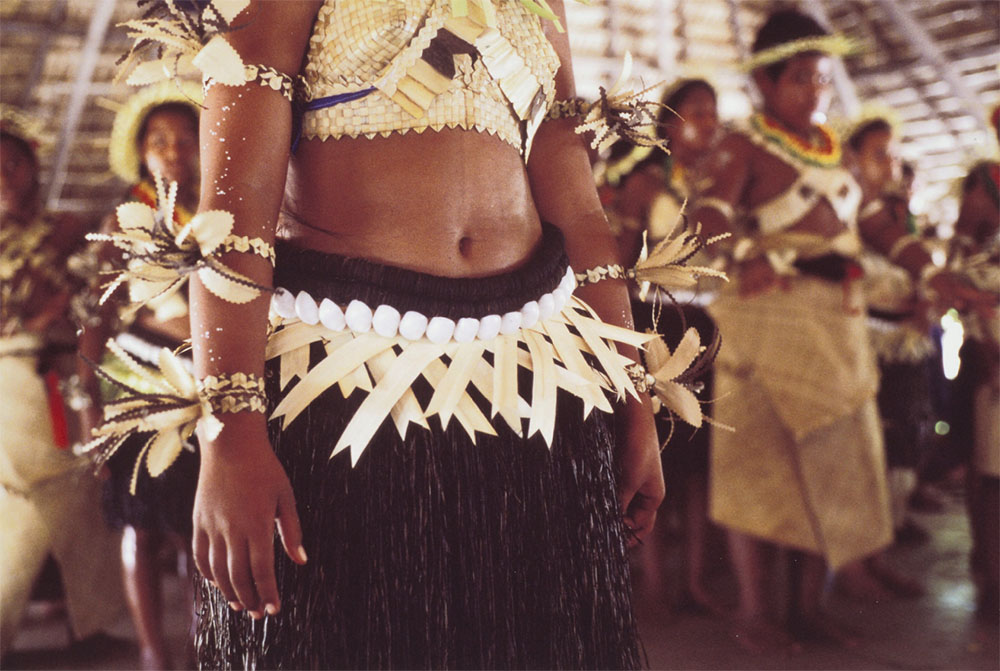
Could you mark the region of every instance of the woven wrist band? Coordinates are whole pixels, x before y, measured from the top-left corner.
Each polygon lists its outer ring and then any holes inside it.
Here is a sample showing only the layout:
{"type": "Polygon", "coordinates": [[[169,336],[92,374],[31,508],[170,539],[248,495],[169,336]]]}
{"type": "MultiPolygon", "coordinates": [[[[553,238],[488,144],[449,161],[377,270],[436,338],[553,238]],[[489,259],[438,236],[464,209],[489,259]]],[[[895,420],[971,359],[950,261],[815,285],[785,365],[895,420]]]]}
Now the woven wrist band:
{"type": "Polygon", "coordinates": [[[224,253],[233,251],[245,253],[251,253],[260,256],[269,261],[273,268],[275,264],[276,260],[274,247],[261,238],[250,238],[247,236],[241,236],[231,235],[226,237],[221,244],[218,251],[224,253]]]}
{"type": "Polygon", "coordinates": [[[253,374],[241,373],[212,375],[208,376],[199,381],[198,386],[200,396],[207,401],[214,411],[218,413],[236,413],[247,410],[254,412],[266,413],[265,379],[253,374]]]}
{"type": "Polygon", "coordinates": [[[634,363],[626,366],[625,371],[630,379],[633,383],[637,392],[642,393],[646,393],[653,389],[655,383],[655,379],[653,375],[649,373],[643,365],[639,363],[634,363]]]}
{"type": "Polygon", "coordinates": [[[626,279],[631,277],[632,273],[619,264],[608,264],[608,265],[591,268],[579,273],[575,273],[575,277],[579,285],[594,284],[607,279],[626,279]]]}

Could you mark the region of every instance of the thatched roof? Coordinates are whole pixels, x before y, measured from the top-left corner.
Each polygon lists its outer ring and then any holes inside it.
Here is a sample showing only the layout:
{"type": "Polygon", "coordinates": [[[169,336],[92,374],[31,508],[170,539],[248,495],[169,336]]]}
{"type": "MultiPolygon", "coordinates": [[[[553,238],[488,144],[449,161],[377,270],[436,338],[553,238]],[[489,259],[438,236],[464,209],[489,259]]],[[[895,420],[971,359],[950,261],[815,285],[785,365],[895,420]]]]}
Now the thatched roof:
{"type": "MultiPolygon", "coordinates": [[[[989,110],[1000,102],[1000,4],[994,0],[803,0],[797,4],[835,29],[862,41],[863,52],[845,61],[845,76],[838,81],[839,100],[830,117],[856,116],[862,103],[875,102],[894,108],[902,121],[903,157],[914,162],[923,184],[921,194],[933,219],[947,221],[954,217],[955,201],[945,197],[975,159],[993,152],[994,140],[985,120],[989,110]]],[[[115,106],[129,95],[129,86],[113,83],[116,60],[129,45],[117,24],[138,14],[134,2],[119,0],[0,0],[0,100],[24,109],[42,122],[48,143],[42,156],[44,192],[50,209],[73,211],[96,220],[116,202],[125,187],[107,171],[107,140],[115,106]]],[[[735,119],[749,112],[753,93],[737,66],[747,52],[755,30],[775,3],[758,0],[593,0],[590,5],[568,2],[569,22],[579,89],[588,94],[617,77],[626,50],[635,57],[634,74],[647,84],[693,75],[706,76],[719,88],[722,117],[735,119]]]]}

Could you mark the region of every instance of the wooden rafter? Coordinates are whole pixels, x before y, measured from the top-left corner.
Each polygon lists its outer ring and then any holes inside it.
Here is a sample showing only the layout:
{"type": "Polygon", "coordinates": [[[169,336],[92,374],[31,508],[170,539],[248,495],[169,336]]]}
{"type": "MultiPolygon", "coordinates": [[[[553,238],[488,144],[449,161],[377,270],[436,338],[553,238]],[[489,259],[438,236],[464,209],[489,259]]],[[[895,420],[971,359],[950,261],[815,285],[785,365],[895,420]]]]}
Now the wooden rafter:
{"type": "Polygon", "coordinates": [[[91,88],[93,75],[101,52],[103,42],[115,10],[116,0],[97,0],[91,18],[79,61],[79,65],[57,142],[56,157],[50,172],[46,197],[46,207],[56,210],[67,176],[71,150],[83,111],[91,88]]]}

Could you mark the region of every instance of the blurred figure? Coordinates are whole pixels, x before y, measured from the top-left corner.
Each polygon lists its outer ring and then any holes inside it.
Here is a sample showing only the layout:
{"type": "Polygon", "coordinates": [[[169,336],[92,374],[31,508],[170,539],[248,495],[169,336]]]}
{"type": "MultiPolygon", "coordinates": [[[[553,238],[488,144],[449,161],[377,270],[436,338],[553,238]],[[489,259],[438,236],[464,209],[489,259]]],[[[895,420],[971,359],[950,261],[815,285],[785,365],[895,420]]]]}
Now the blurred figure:
{"type": "Polygon", "coordinates": [[[832,131],[819,123],[831,102],[833,56],[847,52],[845,39],[830,35],[811,18],[792,9],[773,13],[757,33],[750,67],[764,104],[744,130],[726,135],[706,164],[706,188],[699,196],[693,218],[705,226],[707,235],[732,231],[730,284],[708,307],[725,340],[716,364],[715,419],[736,428],[736,432],[712,431],[710,516],[728,530],[730,553],[740,589],[734,637],[750,651],[786,649],[811,638],[851,645],[857,636],[829,617],[822,605],[827,571],[873,554],[892,542],[883,450],[876,404],[877,372],[867,340],[858,258],[861,244],[853,227],[861,190],[841,164],[841,146],[832,131]],[[767,558],[776,545],[789,557],[789,606],[776,612],[768,599],[767,558]]]}
{"type": "MultiPolygon", "coordinates": [[[[931,431],[930,386],[928,360],[937,352],[929,334],[927,314],[931,304],[917,292],[917,279],[895,263],[895,256],[919,238],[903,182],[897,143],[891,123],[881,116],[859,122],[848,138],[848,161],[862,189],[863,197],[860,217],[862,232],[870,229],[869,218],[876,217],[874,226],[894,228],[900,236],[887,253],[869,243],[862,257],[870,339],[879,363],[880,383],[877,397],[887,457],[889,490],[895,541],[926,541],[927,533],[908,518],[908,501],[917,484],[916,468],[931,431]]],[[[895,595],[915,597],[925,593],[920,582],[895,570],[881,552],[863,562],[854,563],[843,569],[838,576],[838,585],[852,597],[876,601],[895,595]]]]}
{"type": "MultiPolygon", "coordinates": [[[[139,638],[142,669],[171,669],[171,660],[164,634],[160,552],[167,548],[176,551],[178,571],[193,604],[190,563],[191,519],[199,458],[194,451],[183,450],[174,468],[154,479],[144,467],[133,474],[136,461],[150,436],[144,433],[127,440],[108,461],[110,476],[104,491],[104,510],[110,524],[123,530],[121,549],[124,583],[132,619],[139,638]]],[[[199,183],[197,86],[181,88],[170,82],[139,91],[117,112],[110,145],[110,165],[120,178],[133,183],[124,202],[138,202],[156,208],[154,174],[178,185],[174,215],[180,225],[188,222],[197,208],[199,183]]],[[[81,336],[81,352],[92,361],[100,361],[108,337],[117,336],[118,345],[138,361],[150,366],[145,375],[155,375],[157,357],[162,346],[175,351],[190,337],[186,294],[178,293],[153,301],[154,309],[143,309],[133,315],[128,309],[124,289],[98,309],[81,336]]],[[[93,370],[87,364],[79,371],[95,401],[84,422],[92,428],[100,422],[99,401],[102,394],[93,370]]],[[[145,389],[150,385],[117,358],[107,353],[103,367],[135,388],[145,389]]],[[[107,243],[98,253],[104,264],[121,264],[120,252],[107,243]]],[[[110,232],[116,225],[113,213],[102,228],[110,232]]],[[[103,395],[106,401],[114,397],[114,389],[106,388],[103,395]]],[[[92,295],[95,300],[104,290],[95,286],[92,295]]]]}
{"type": "MultiPolygon", "coordinates": [[[[950,264],[988,295],[988,300],[969,304],[961,314],[966,339],[960,351],[961,365],[955,383],[955,407],[961,413],[955,417],[955,438],[960,448],[971,451],[967,499],[973,542],[970,567],[977,590],[977,617],[987,623],[996,624],[1000,618],[1000,473],[1000,325],[997,306],[1000,295],[1000,165],[993,161],[976,164],[962,184],[963,197],[956,225],[950,264]]],[[[991,121],[1000,139],[1000,106],[993,111],[991,121]]]]}
{"type": "Polygon", "coordinates": [[[58,391],[59,377],[48,366],[51,335],[66,318],[69,302],[79,284],[67,267],[69,257],[84,244],[85,227],[72,217],[44,213],[41,204],[39,166],[33,143],[14,111],[5,109],[0,130],[0,398],[0,556],[0,654],[8,652],[13,644],[34,583],[50,553],[58,563],[73,638],[79,641],[96,635],[113,622],[121,608],[121,588],[115,577],[117,536],[105,525],[99,511],[100,483],[91,475],[87,460],[75,456],[69,446],[71,438],[58,391]]]}
{"type": "MultiPolygon", "coordinates": [[[[698,165],[717,139],[719,126],[715,89],[703,79],[681,79],[664,91],[658,133],[667,140],[671,152],[666,155],[649,147],[635,147],[622,143],[614,146],[603,177],[606,183],[614,188],[613,200],[608,202],[609,220],[619,222],[619,247],[628,266],[636,263],[645,235],[647,248],[652,248],[671,232],[692,192],[698,165]]],[[[668,482],[668,499],[681,514],[684,543],[685,579],[679,605],[699,611],[720,612],[720,608],[705,586],[705,544],[709,526],[707,516],[708,447],[709,428],[706,424],[697,430],[686,424],[666,420],[658,418],[658,430],[663,449],[664,472],[668,482]]],[[[650,295],[644,303],[634,290],[632,308],[637,330],[653,329],[665,335],[667,342],[679,342],[688,327],[697,328],[701,343],[711,343],[716,337],[716,328],[704,308],[715,280],[703,280],[698,292],[688,295],[673,295],[679,304],[672,310],[669,297],[650,295]]],[[[640,553],[645,588],[656,593],[663,591],[667,538],[663,524],[640,553]]],[[[701,398],[712,399],[711,374],[707,370],[695,382],[702,384],[701,398]]],[[[702,265],[701,259],[692,259],[691,264],[702,265]]]]}

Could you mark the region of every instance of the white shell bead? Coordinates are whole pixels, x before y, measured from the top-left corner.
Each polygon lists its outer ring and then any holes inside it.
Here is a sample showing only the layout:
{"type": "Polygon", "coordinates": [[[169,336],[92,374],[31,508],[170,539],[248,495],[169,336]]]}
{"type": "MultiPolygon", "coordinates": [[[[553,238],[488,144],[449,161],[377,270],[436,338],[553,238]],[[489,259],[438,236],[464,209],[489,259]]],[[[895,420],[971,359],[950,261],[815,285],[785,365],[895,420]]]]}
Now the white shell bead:
{"type": "Polygon", "coordinates": [[[555,305],[555,300],[552,293],[547,293],[538,298],[539,316],[539,320],[544,321],[548,319],[556,312],[555,305]]]}
{"type": "Polygon", "coordinates": [[[453,336],[456,342],[465,343],[473,341],[477,336],[480,325],[480,320],[473,318],[461,318],[457,322],[453,336]]]}
{"type": "Polygon", "coordinates": [[[564,288],[570,295],[576,287],[577,283],[575,276],[571,268],[568,268],[566,274],[560,284],[560,287],[564,288]]]}
{"type": "Polygon", "coordinates": [[[454,321],[449,318],[437,316],[432,318],[428,324],[426,332],[427,339],[436,344],[443,344],[448,342],[451,338],[455,330],[456,325],[454,321]]]}
{"type": "Polygon", "coordinates": [[[495,338],[499,335],[502,321],[501,315],[491,314],[481,318],[477,337],[482,340],[491,340],[495,338]]]}
{"type": "Polygon", "coordinates": [[[561,312],[568,302],[570,294],[566,289],[561,286],[552,291],[555,307],[555,312],[561,312]]]}
{"type": "Polygon", "coordinates": [[[340,331],[345,328],[346,322],[343,310],[335,303],[325,297],[321,302],[318,310],[320,322],[328,329],[335,331],[340,331]]]}
{"type": "Polygon", "coordinates": [[[295,296],[285,289],[277,288],[272,297],[272,305],[275,311],[281,318],[290,319],[296,317],[295,306],[295,296]]]}
{"type": "Polygon", "coordinates": [[[405,313],[400,321],[398,329],[400,335],[409,340],[417,340],[423,337],[428,325],[428,318],[421,313],[414,311],[409,311],[405,313]]]}
{"type": "Polygon", "coordinates": [[[521,325],[522,319],[522,315],[520,311],[513,311],[507,313],[502,316],[500,331],[501,334],[506,335],[511,335],[517,332],[521,325]]]}
{"type": "Polygon", "coordinates": [[[372,328],[378,334],[384,337],[390,338],[396,336],[400,321],[400,313],[394,308],[388,305],[383,304],[378,306],[375,311],[372,320],[372,328]]]}
{"type": "Polygon", "coordinates": [[[319,322],[318,306],[310,294],[304,291],[300,291],[295,298],[295,311],[298,317],[306,324],[314,325],[319,322]]]}
{"type": "Polygon", "coordinates": [[[363,302],[358,300],[352,300],[348,305],[345,311],[345,318],[347,326],[353,331],[359,333],[367,333],[371,328],[373,315],[369,306],[363,302]]]}
{"type": "Polygon", "coordinates": [[[539,305],[537,301],[528,301],[521,309],[522,319],[521,328],[530,328],[536,325],[539,320],[539,305]]]}

